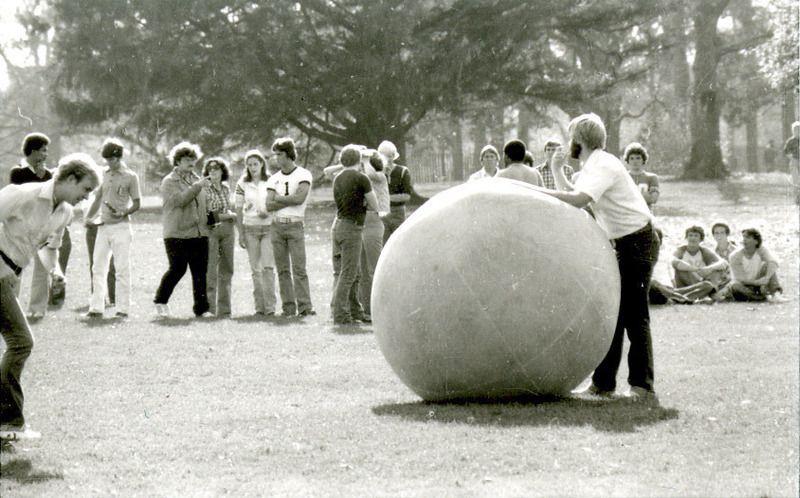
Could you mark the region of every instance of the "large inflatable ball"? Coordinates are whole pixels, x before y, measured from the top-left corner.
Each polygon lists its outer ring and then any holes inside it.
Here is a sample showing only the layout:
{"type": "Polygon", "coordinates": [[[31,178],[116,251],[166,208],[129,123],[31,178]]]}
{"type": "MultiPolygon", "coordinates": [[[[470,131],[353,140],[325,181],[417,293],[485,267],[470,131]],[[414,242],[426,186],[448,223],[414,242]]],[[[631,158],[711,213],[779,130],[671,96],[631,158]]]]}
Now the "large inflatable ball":
{"type": "Polygon", "coordinates": [[[383,355],[403,382],[425,400],[436,401],[464,398],[499,398],[527,395],[564,395],[577,386],[601,362],[609,347],[616,323],[620,297],[619,273],[614,252],[607,238],[589,214],[512,180],[486,179],[455,187],[436,195],[411,215],[391,237],[381,254],[374,277],[372,295],[373,327],[383,355]]]}

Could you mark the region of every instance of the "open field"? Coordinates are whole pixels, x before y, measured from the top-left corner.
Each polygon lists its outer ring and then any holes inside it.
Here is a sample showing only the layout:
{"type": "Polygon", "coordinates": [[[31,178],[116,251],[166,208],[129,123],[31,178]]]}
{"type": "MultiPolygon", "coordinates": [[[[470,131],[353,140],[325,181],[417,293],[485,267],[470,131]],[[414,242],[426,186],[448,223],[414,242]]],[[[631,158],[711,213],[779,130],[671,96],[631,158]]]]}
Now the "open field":
{"type": "MultiPolygon", "coordinates": [[[[690,224],[710,225],[718,217],[732,222],[736,241],[742,228],[757,226],[778,258],[788,304],[722,303],[711,306],[667,306],[651,308],[659,405],[630,405],[620,401],[525,399],[502,403],[427,404],[418,398],[398,380],[382,356],[368,326],[346,335],[337,334],[329,318],[331,278],[329,227],[334,213],[324,202],[310,208],[307,227],[308,269],[317,316],[296,320],[254,321],[246,253],[237,248],[232,320],[192,319],[188,274],[169,303],[175,319],[156,321],[151,299],[167,263],[155,213],[135,214],[134,236],[133,315],[126,321],[85,322],[89,274],[82,226],[73,224],[73,246],[66,305],[33,326],[37,341],[23,378],[28,423],[44,434],[40,440],[22,442],[0,456],[2,496],[311,496],[554,496],[798,496],[798,212],[782,175],[740,178],[729,184],[664,182],[656,215],[666,235],[658,273],[690,224]]],[[[624,390],[626,370],[618,375],[624,390]]]]}

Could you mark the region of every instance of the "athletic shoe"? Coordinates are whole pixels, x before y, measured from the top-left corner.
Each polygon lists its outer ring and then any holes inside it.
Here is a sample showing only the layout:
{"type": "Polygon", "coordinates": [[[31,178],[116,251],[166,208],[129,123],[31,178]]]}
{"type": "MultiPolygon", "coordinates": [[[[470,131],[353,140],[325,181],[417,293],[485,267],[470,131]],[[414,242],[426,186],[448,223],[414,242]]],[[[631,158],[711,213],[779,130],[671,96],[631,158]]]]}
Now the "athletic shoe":
{"type": "Polygon", "coordinates": [[[307,316],[311,316],[316,315],[316,312],[312,309],[306,309],[308,310],[304,310],[298,313],[298,316],[302,317],[307,316]]]}
{"type": "Polygon", "coordinates": [[[775,294],[768,295],[767,300],[771,302],[772,303],[785,303],[789,301],[786,297],[779,293],[775,293],[775,294]]]}
{"type": "Polygon", "coordinates": [[[657,402],[657,397],[654,391],[648,390],[644,388],[637,386],[632,386],[629,391],[624,394],[624,396],[628,401],[636,403],[645,402],[657,402]]]}
{"type": "Polygon", "coordinates": [[[160,318],[169,318],[169,309],[167,304],[156,304],[155,307],[156,305],[157,316],[160,318]]]}
{"type": "Polygon", "coordinates": [[[7,440],[36,439],[41,437],[41,433],[33,430],[26,424],[21,426],[16,426],[8,424],[0,425],[0,439],[7,440]]]}
{"type": "Polygon", "coordinates": [[[201,314],[195,316],[198,318],[214,318],[215,316],[212,312],[208,311],[204,312],[201,314]]]}
{"type": "Polygon", "coordinates": [[[592,382],[588,387],[580,391],[573,392],[573,394],[580,395],[589,395],[603,397],[611,397],[615,394],[613,390],[605,390],[598,387],[592,382]]]}
{"type": "Polygon", "coordinates": [[[89,311],[84,316],[89,319],[102,319],[103,317],[103,312],[89,311]]]}
{"type": "Polygon", "coordinates": [[[357,320],[367,324],[372,323],[371,316],[368,314],[364,313],[359,316],[355,318],[357,320]]]}
{"type": "Polygon", "coordinates": [[[115,313],[115,317],[120,318],[127,318],[128,316],[128,312],[118,311],[115,313]]]}

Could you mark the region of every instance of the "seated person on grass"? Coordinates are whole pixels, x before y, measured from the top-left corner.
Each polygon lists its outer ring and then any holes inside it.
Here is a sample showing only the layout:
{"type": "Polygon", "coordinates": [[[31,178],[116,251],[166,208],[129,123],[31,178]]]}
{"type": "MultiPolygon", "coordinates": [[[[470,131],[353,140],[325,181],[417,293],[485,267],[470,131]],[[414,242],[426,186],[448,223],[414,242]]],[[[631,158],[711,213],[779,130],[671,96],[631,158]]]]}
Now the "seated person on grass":
{"type": "Polygon", "coordinates": [[[753,228],[743,230],[742,247],[733,252],[730,257],[734,278],[734,282],[731,288],[731,296],[738,301],[761,301],[768,300],[776,302],[782,302],[786,299],[775,294],[783,292],[776,273],[778,266],[777,261],[768,249],[762,245],[762,237],[759,231],[753,228]]]}
{"type": "Polygon", "coordinates": [[[680,246],[675,250],[671,264],[675,272],[674,279],[675,290],[694,300],[701,299],[715,293],[724,279],[724,274],[728,264],[715,253],[707,248],[701,247],[700,243],[704,240],[704,230],[698,226],[692,226],[685,231],[686,244],[680,246]]]}

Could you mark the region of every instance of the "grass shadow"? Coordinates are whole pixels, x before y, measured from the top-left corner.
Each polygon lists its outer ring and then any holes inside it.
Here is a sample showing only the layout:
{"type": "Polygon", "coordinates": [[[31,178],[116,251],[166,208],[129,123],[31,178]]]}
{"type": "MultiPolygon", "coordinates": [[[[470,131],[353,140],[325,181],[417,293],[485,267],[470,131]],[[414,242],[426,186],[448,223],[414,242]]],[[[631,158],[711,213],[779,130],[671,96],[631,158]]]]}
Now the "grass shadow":
{"type": "Polygon", "coordinates": [[[29,459],[23,459],[13,458],[8,461],[3,463],[2,468],[2,478],[14,480],[23,483],[27,483],[40,482],[55,479],[63,479],[63,474],[59,473],[35,469],[29,459]]]}
{"type": "Polygon", "coordinates": [[[178,327],[187,326],[194,323],[198,321],[196,318],[168,318],[156,317],[149,321],[156,324],[168,327],[178,327]]]}
{"type": "Polygon", "coordinates": [[[336,335],[340,335],[345,336],[351,335],[372,334],[374,330],[369,326],[363,325],[357,321],[356,323],[344,325],[331,325],[326,329],[330,332],[336,335]]]}
{"type": "Polygon", "coordinates": [[[526,396],[501,400],[460,400],[449,402],[422,402],[389,404],[373,407],[372,412],[380,416],[394,416],[420,422],[461,423],[465,424],[503,427],[526,426],[553,426],[572,427],[589,425],[600,431],[616,433],[636,432],[637,428],[679,418],[679,410],[661,406],[657,401],[632,403],[623,398],[595,399],[572,397],[567,398],[526,396]]]}

